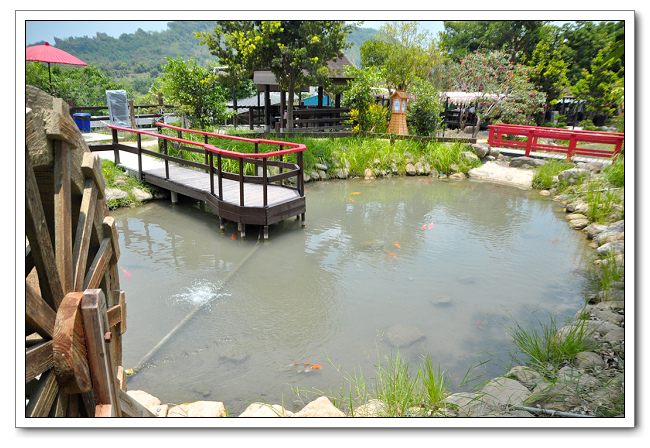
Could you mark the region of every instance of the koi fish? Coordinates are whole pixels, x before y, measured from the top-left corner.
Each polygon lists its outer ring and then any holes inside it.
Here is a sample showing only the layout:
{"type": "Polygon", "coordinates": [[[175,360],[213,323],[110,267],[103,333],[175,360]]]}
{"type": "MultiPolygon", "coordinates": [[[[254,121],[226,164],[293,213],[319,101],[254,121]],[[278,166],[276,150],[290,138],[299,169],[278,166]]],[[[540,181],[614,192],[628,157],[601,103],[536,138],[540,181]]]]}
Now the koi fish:
{"type": "Polygon", "coordinates": [[[353,192],[349,194],[351,195],[349,196],[354,195],[358,195],[362,193],[358,192],[353,192]]]}
{"type": "Polygon", "coordinates": [[[421,180],[425,182],[429,182],[430,184],[431,180],[421,179],[421,180]]]}
{"type": "Polygon", "coordinates": [[[400,244],[397,242],[394,243],[397,248],[401,248],[400,244]]]}
{"type": "Polygon", "coordinates": [[[123,267],[122,270],[126,278],[129,279],[132,277],[130,275],[123,267]]]}
{"type": "Polygon", "coordinates": [[[312,364],[312,368],[315,370],[319,370],[322,369],[322,366],[321,366],[317,364],[312,364]]]}
{"type": "Polygon", "coordinates": [[[396,255],[392,253],[388,253],[386,254],[392,257],[395,257],[396,259],[396,255]]]}
{"type": "Polygon", "coordinates": [[[426,229],[426,225],[423,225],[421,228],[421,230],[425,230],[426,229]]]}
{"type": "Polygon", "coordinates": [[[356,201],[352,199],[350,199],[351,202],[356,203],[356,201]]]}
{"type": "Polygon", "coordinates": [[[430,229],[434,228],[433,227],[433,223],[430,223],[428,227],[430,229]]]}
{"type": "Polygon", "coordinates": [[[236,235],[234,234],[232,234],[231,237],[232,240],[235,240],[236,239],[236,235]]]}

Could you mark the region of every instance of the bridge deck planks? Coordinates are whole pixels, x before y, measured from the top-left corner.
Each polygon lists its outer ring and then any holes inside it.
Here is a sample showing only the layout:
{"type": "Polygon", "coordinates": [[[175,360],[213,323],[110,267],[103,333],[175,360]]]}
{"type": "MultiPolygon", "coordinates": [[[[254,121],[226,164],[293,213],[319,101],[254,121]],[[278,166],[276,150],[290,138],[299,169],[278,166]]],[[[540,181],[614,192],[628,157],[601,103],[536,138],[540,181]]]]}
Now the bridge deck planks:
{"type": "MultiPolygon", "coordinates": [[[[210,175],[206,172],[184,167],[169,165],[169,180],[200,191],[206,192],[210,193],[210,175]]],[[[267,205],[271,207],[300,197],[297,191],[281,186],[269,184],[267,187],[267,205]]],[[[244,206],[249,207],[263,207],[263,186],[259,184],[244,183],[244,206]]],[[[228,179],[222,179],[223,201],[231,204],[240,205],[240,187],[239,182],[228,179]]],[[[145,177],[149,175],[165,178],[165,168],[154,169],[144,170],[145,177]]],[[[218,195],[217,175],[214,175],[214,187],[215,195],[218,195]]]]}

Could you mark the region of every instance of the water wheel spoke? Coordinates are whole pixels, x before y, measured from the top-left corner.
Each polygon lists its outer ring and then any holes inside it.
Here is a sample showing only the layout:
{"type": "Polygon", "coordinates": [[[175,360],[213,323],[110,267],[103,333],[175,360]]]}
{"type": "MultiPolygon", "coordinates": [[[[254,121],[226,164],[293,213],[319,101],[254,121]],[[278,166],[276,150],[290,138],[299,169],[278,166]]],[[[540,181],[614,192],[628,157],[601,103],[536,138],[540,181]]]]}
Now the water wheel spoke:
{"type": "Polygon", "coordinates": [[[52,339],[56,317],[56,313],[39,294],[39,293],[26,282],[26,322],[31,328],[44,338],[52,339]]]}
{"type": "Polygon", "coordinates": [[[64,293],[71,291],[73,286],[72,257],[71,189],[69,152],[68,145],[62,141],[54,141],[54,202],[55,252],[57,265],[63,287],[64,293]]]}
{"type": "Polygon", "coordinates": [[[94,289],[98,288],[113,254],[110,238],[104,238],[89,270],[84,280],[84,284],[83,289],[94,289]]]}
{"type": "Polygon", "coordinates": [[[44,372],[53,367],[53,344],[52,340],[41,340],[33,346],[26,349],[26,384],[44,372]]]}
{"type": "Polygon", "coordinates": [[[80,210],[73,252],[74,276],[74,291],[81,291],[83,287],[83,282],[85,275],[85,270],[91,238],[94,218],[97,200],[97,191],[96,184],[92,178],[86,178],[85,185],[80,210]]]}
{"type": "Polygon", "coordinates": [[[28,153],[26,153],[25,209],[25,228],[38,276],[42,297],[56,310],[64,296],[63,288],[56,263],[54,251],[43,208],[37,183],[28,153]]]}
{"type": "Polygon", "coordinates": [[[38,382],[38,386],[34,394],[29,397],[29,402],[26,407],[26,417],[46,417],[48,416],[59,391],[59,388],[53,371],[50,370],[42,376],[38,382]]]}

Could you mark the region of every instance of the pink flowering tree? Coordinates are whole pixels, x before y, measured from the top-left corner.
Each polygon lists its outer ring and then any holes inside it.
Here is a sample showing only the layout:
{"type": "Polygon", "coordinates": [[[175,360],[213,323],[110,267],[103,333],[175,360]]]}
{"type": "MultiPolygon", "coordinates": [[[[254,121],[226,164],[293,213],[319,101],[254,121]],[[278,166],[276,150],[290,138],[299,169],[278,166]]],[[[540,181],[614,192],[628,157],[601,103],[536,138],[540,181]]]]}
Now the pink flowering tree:
{"type": "Polygon", "coordinates": [[[535,125],[534,115],[544,111],[546,95],[536,90],[530,80],[529,76],[531,68],[513,63],[510,55],[500,51],[488,53],[471,53],[449,68],[447,84],[449,91],[477,92],[477,98],[473,101],[477,118],[477,125],[474,131],[476,137],[480,123],[491,118],[497,118],[501,122],[513,124],[535,125]]]}

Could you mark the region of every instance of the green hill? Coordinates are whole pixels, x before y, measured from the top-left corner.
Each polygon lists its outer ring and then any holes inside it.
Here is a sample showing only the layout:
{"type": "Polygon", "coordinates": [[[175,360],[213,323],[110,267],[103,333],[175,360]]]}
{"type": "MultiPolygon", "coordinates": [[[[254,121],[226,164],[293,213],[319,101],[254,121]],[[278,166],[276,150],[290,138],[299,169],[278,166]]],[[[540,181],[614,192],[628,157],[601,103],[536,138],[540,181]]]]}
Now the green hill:
{"type": "MultiPolygon", "coordinates": [[[[162,73],[161,66],[165,64],[167,57],[175,58],[180,55],[184,59],[195,58],[200,65],[216,61],[205,45],[200,45],[200,41],[195,37],[194,32],[211,32],[214,28],[214,21],[173,21],[168,23],[168,30],[160,32],[139,30],[131,34],[122,34],[118,39],[99,32],[95,37],[72,37],[64,39],[55,38],[54,46],[74,55],[89,64],[96,65],[117,81],[130,85],[135,91],[143,94],[147,92],[153,80],[162,73]]],[[[346,53],[356,66],[360,65],[359,48],[364,41],[371,38],[378,31],[368,28],[359,28],[348,36],[348,41],[354,44],[346,53]]]]}

